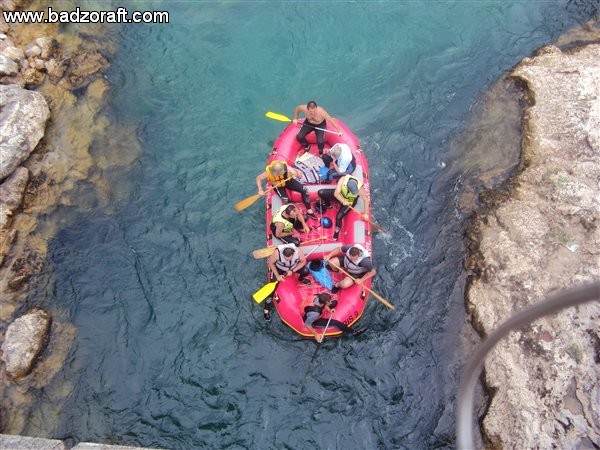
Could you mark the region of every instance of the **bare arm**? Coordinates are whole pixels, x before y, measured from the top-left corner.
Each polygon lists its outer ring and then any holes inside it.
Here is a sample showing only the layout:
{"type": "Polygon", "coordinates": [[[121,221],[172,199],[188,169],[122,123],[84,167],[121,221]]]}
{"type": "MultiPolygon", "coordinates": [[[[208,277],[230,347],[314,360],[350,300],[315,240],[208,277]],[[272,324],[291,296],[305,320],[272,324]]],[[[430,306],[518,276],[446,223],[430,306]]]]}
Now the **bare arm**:
{"type": "Polygon", "coordinates": [[[292,271],[293,273],[297,273],[299,271],[306,265],[307,261],[305,256],[303,252],[298,247],[298,252],[299,260],[297,264],[292,271]]]}
{"type": "Polygon", "coordinates": [[[301,223],[303,227],[303,231],[306,233],[307,233],[311,230],[310,229],[307,225],[304,219],[303,214],[298,214],[297,218],[301,223]]]}
{"type": "Polygon", "coordinates": [[[324,260],[328,261],[330,259],[343,253],[341,250],[341,246],[335,248],[328,254],[324,256],[324,260]]]}
{"type": "Polygon", "coordinates": [[[279,257],[279,250],[277,250],[268,258],[267,263],[268,261],[268,266],[278,281],[282,281],[284,279],[283,278],[279,273],[275,265],[275,263],[279,257]]]}
{"type": "Polygon", "coordinates": [[[325,109],[322,109],[322,112],[324,117],[327,122],[331,123],[335,127],[337,131],[340,136],[342,135],[342,132],[337,123],[328,113],[325,109]]]}
{"type": "Polygon", "coordinates": [[[367,214],[368,210],[369,212],[370,202],[363,187],[361,187],[359,191],[359,195],[362,199],[364,203],[364,210],[363,217],[367,218],[368,220],[367,214]]]}
{"type": "Polygon", "coordinates": [[[360,285],[367,281],[369,279],[373,278],[376,274],[376,269],[374,268],[362,277],[355,280],[355,283],[360,285]]]}
{"type": "Polygon", "coordinates": [[[301,104],[302,105],[299,105],[295,108],[293,118],[293,123],[295,123],[296,125],[299,115],[301,112],[306,113],[306,106],[301,104]]]}
{"type": "Polygon", "coordinates": [[[299,170],[296,169],[288,166],[288,176],[292,176],[298,179],[300,179],[302,175],[299,170]]]}
{"type": "Polygon", "coordinates": [[[315,338],[320,344],[322,341],[321,333],[320,335],[312,326],[306,325],[304,326],[311,332],[312,332],[315,337],[315,338]]]}
{"type": "Polygon", "coordinates": [[[262,180],[266,180],[267,178],[267,173],[265,172],[263,172],[256,177],[256,182],[258,190],[258,194],[262,195],[266,194],[265,193],[262,186],[262,180]]]}
{"type": "Polygon", "coordinates": [[[283,232],[284,224],[280,222],[277,222],[275,226],[275,236],[279,238],[280,238],[293,235],[293,230],[289,232],[283,232]]]}

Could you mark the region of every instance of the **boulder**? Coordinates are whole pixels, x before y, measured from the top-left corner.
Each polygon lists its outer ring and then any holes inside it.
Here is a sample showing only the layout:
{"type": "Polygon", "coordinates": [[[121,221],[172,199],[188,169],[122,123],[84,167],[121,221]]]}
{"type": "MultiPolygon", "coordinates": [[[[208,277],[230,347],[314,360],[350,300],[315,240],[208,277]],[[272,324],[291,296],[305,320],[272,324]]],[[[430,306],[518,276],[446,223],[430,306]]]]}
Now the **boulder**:
{"type": "Polygon", "coordinates": [[[50,114],[46,101],[40,93],[23,89],[15,85],[0,85],[0,182],[8,176],[22,163],[26,160],[44,135],[46,122],[50,114]]]}
{"type": "Polygon", "coordinates": [[[17,74],[19,69],[18,64],[9,58],[2,54],[0,54],[0,76],[11,76],[17,74]]]}
{"type": "Polygon", "coordinates": [[[24,59],[25,57],[25,53],[19,48],[12,46],[10,46],[2,50],[2,54],[12,60],[16,62],[18,62],[24,59]]]}
{"type": "Polygon", "coordinates": [[[1,358],[5,363],[7,372],[12,378],[17,380],[29,374],[33,368],[36,360],[45,348],[51,324],[51,315],[42,309],[33,309],[10,324],[6,332],[5,338],[1,348],[2,352],[1,358]]]}
{"type": "Polygon", "coordinates": [[[29,170],[21,166],[12,173],[0,186],[0,230],[7,228],[10,219],[14,213],[21,205],[29,177],[29,170]]]}

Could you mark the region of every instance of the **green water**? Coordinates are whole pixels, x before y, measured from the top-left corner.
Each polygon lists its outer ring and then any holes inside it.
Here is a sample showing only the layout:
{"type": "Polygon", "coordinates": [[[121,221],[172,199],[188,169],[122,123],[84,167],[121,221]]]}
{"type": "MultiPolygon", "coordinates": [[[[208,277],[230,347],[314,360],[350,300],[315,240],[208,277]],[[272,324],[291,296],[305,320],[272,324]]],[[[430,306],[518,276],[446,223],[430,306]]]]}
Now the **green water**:
{"type": "MultiPolygon", "coordinates": [[[[450,146],[469,118],[470,107],[492,83],[523,58],[594,12],[586,2],[549,1],[357,2],[184,2],[152,2],[154,8],[170,10],[170,24],[125,26],[119,29],[120,50],[107,76],[111,86],[110,112],[114,122],[132,129],[144,150],[129,172],[130,190],[108,209],[88,207],[50,243],[50,259],[56,273],[56,287],[45,301],[65,309],[79,332],[67,364],[55,383],[74,383],[57,426],[38,416],[28,431],[72,440],[172,448],[400,449],[450,448],[454,447],[454,405],[459,373],[472,341],[464,311],[463,231],[466,217],[456,210],[454,187],[463,163],[447,159],[450,146]],[[301,340],[276,317],[268,325],[249,295],[265,282],[265,263],[252,259],[251,250],[264,246],[263,209],[260,203],[238,215],[231,205],[255,191],[254,177],[262,171],[271,144],[285,125],[263,117],[268,110],[291,116],[295,106],[314,98],[334,116],[343,120],[361,140],[371,167],[373,217],[388,231],[373,240],[377,275],[373,288],[397,306],[392,312],[371,298],[360,323],[370,330],[358,339],[346,338],[324,343],[313,362],[314,342],[301,340]],[[303,393],[300,385],[309,372],[303,393]]],[[[55,401],[50,387],[41,402],[55,401]]],[[[137,2],[128,7],[142,9],[149,3],[137,2]]]]}

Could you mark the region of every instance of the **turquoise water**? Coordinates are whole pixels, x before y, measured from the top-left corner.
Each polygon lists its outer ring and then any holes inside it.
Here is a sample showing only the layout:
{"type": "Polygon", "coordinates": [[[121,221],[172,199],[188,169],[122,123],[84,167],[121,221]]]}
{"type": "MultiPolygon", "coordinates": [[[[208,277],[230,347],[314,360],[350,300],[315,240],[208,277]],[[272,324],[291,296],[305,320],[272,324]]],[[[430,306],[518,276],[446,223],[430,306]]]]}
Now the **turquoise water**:
{"type": "MultiPolygon", "coordinates": [[[[170,10],[169,25],[130,25],[119,29],[120,49],[107,76],[111,86],[110,112],[114,121],[136,133],[144,151],[128,173],[131,189],[109,208],[88,207],[49,244],[57,285],[46,301],[65,309],[79,331],[74,348],[56,383],[74,383],[58,425],[35,419],[35,426],[58,438],[179,449],[206,448],[357,448],[453,448],[454,404],[460,368],[473,336],[467,331],[463,302],[464,216],[455,209],[455,187],[462,161],[447,159],[450,144],[463,130],[473,103],[496,80],[520,60],[591,14],[586,3],[559,1],[506,2],[478,1],[430,2],[185,2],[151,3],[157,8],[170,10]],[[342,119],[360,139],[371,164],[373,217],[389,232],[375,236],[373,246],[378,273],[373,288],[397,306],[392,312],[371,298],[360,323],[370,330],[358,339],[344,338],[324,343],[313,361],[314,343],[301,340],[276,317],[268,325],[249,295],[265,282],[265,263],[252,259],[251,250],[264,246],[263,209],[260,203],[238,215],[231,206],[255,191],[254,177],[262,171],[271,144],[285,125],[263,117],[268,110],[291,116],[295,106],[314,98],[334,116],[342,119]]],[[[55,402],[50,387],[41,402],[55,402]]]]}

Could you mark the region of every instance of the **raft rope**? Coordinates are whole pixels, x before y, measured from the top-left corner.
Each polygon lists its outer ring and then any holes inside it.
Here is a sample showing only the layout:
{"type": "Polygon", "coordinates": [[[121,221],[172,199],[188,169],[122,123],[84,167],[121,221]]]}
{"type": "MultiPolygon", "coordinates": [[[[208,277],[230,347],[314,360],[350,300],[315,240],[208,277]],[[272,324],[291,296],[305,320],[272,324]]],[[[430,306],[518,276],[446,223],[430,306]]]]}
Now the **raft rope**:
{"type": "Polygon", "coordinates": [[[497,343],[511,331],[521,329],[526,325],[544,316],[555,313],[565,308],[576,306],[588,302],[600,299],[600,281],[562,291],[513,315],[499,326],[480,344],[479,348],[470,360],[464,370],[458,394],[457,416],[456,421],[457,449],[471,450],[475,448],[472,434],[473,414],[474,390],[487,354],[497,343]]]}

